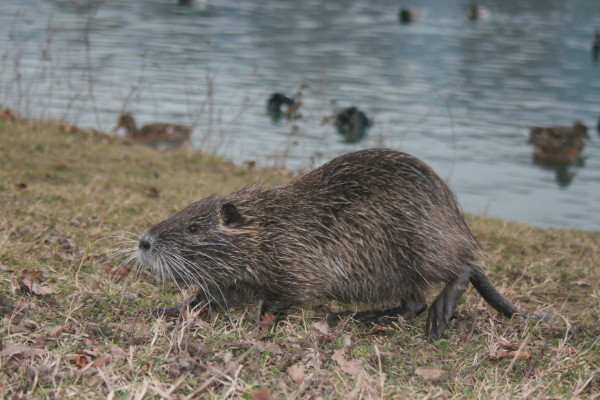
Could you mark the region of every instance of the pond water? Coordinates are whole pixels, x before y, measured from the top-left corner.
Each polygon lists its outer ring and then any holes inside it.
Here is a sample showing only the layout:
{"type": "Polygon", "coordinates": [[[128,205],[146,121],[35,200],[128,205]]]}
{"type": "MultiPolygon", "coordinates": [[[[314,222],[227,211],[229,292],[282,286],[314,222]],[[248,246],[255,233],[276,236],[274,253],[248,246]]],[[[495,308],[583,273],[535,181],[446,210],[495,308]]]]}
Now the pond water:
{"type": "Polygon", "coordinates": [[[0,105],[34,118],[58,117],[75,124],[111,131],[121,111],[131,112],[140,123],[165,122],[194,125],[194,145],[240,162],[254,160],[260,165],[277,165],[299,170],[308,169],[342,153],[374,146],[385,146],[413,153],[433,166],[453,186],[465,211],[539,225],[600,230],[600,138],[595,130],[600,112],[600,64],[593,62],[591,48],[594,31],[600,28],[600,2],[585,0],[531,0],[479,1],[487,12],[477,22],[467,19],[467,1],[425,0],[404,2],[419,12],[419,20],[407,26],[397,23],[398,1],[362,0],[251,1],[215,0],[193,7],[178,6],[174,0],[24,0],[0,2],[0,34],[3,39],[0,63],[0,105]],[[534,125],[570,125],[577,120],[589,126],[592,140],[586,145],[582,164],[559,170],[534,164],[524,133],[534,125]],[[322,122],[336,110],[354,104],[376,121],[363,141],[346,144],[331,124],[322,122]],[[297,93],[303,85],[301,119],[274,123],[265,113],[265,103],[272,92],[297,93]]]}

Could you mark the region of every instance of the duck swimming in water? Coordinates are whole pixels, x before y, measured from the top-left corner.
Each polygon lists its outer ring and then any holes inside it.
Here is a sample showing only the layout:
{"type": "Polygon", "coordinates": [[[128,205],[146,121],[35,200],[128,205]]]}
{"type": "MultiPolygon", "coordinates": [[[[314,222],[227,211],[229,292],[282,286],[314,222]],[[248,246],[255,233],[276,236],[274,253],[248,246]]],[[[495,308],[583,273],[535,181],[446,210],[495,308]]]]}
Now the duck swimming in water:
{"type": "Polygon", "coordinates": [[[594,35],[594,39],[592,45],[592,52],[594,61],[598,61],[600,54],[600,32],[596,31],[594,35]]]}
{"type": "Polygon", "coordinates": [[[373,123],[371,119],[369,119],[365,113],[356,107],[352,106],[338,111],[335,115],[334,125],[339,133],[344,136],[345,141],[352,143],[358,142],[366,135],[367,131],[373,123]]]}
{"type": "Polygon", "coordinates": [[[282,93],[277,92],[272,94],[267,102],[267,112],[271,117],[274,121],[278,121],[282,116],[286,116],[286,118],[291,119],[295,119],[299,116],[298,111],[302,103],[298,101],[293,97],[282,93]]]}
{"type": "Polygon", "coordinates": [[[580,158],[580,154],[585,145],[585,139],[589,139],[588,128],[579,122],[575,122],[573,126],[537,127],[530,128],[529,135],[529,143],[534,145],[533,154],[533,158],[538,161],[544,161],[553,163],[570,164],[575,162],[580,158]]]}
{"type": "Polygon", "coordinates": [[[408,24],[414,21],[414,17],[412,12],[409,9],[403,8],[398,12],[398,22],[402,23],[403,24],[408,24]]]}
{"type": "Polygon", "coordinates": [[[119,118],[117,126],[115,130],[122,128],[126,130],[125,139],[130,140],[134,142],[148,144],[164,144],[180,145],[188,141],[192,132],[192,128],[186,126],[164,123],[157,123],[146,125],[138,129],[135,120],[131,114],[122,114],[119,118]]]}

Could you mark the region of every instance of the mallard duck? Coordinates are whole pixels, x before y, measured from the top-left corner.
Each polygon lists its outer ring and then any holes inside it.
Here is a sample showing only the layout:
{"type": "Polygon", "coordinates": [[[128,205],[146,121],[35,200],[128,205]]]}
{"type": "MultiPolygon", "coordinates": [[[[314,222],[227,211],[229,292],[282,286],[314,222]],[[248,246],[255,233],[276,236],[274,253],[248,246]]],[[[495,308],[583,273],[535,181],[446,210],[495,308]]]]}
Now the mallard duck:
{"type": "Polygon", "coordinates": [[[335,116],[334,124],[340,134],[344,136],[347,142],[358,142],[365,136],[368,129],[372,124],[372,121],[368,118],[366,114],[357,108],[353,106],[341,110],[336,113],[335,116]]]}
{"type": "Polygon", "coordinates": [[[177,4],[184,6],[196,6],[200,8],[206,8],[208,5],[208,0],[179,0],[177,4]]]}
{"type": "Polygon", "coordinates": [[[294,97],[278,92],[271,95],[267,102],[267,112],[272,118],[275,122],[285,115],[289,119],[293,119],[297,118],[299,109],[302,103],[299,101],[297,101],[294,97]]]}
{"type": "Polygon", "coordinates": [[[402,24],[409,24],[417,22],[422,19],[423,15],[422,11],[417,10],[413,10],[406,8],[401,8],[398,13],[398,22],[402,24]]]}
{"type": "Polygon", "coordinates": [[[414,21],[414,17],[412,12],[409,9],[403,8],[398,12],[398,22],[402,23],[403,24],[408,24],[414,21]]]}
{"type": "Polygon", "coordinates": [[[125,139],[140,143],[153,144],[163,143],[176,144],[181,144],[188,141],[192,132],[190,127],[165,123],[157,123],[146,125],[138,129],[132,115],[128,114],[122,114],[119,118],[117,126],[115,130],[123,127],[126,131],[125,139]]]}
{"type": "Polygon", "coordinates": [[[475,20],[479,18],[479,16],[480,12],[479,7],[474,5],[474,6],[469,7],[468,14],[468,18],[471,20],[475,20]]]}
{"type": "Polygon", "coordinates": [[[534,145],[533,156],[535,160],[544,161],[555,163],[572,163],[578,160],[581,152],[585,145],[584,139],[589,139],[588,128],[579,122],[575,122],[573,126],[569,127],[565,126],[547,127],[531,127],[529,133],[529,143],[534,145]]]}
{"type": "Polygon", "coordinates": [[[487,8],[477,5],[471,5],[467,11],[467,15],[470,20],[475,21],[481,19],[486,19],[490,16],[490,12],[487,8]]]}
{"type": "Polygon", "coordinates": [[[600,32],[596,31],[594,35],[594,38],[592,46],[592,51],[594,60],[597,61],[599,57],[600,53],[600,32]]]}

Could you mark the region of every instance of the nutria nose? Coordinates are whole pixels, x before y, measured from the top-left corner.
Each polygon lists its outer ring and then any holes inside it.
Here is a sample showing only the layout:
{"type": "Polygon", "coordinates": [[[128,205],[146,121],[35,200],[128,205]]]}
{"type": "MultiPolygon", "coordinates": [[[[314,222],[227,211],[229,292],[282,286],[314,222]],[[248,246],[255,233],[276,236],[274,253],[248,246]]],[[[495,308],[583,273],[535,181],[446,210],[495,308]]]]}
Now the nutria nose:
{"type": "Polygon", "coordinates": [[[140,238],[139,243],[139,249],[143,251],[148,251],[151,249],[153,240],[153,236],[147,233],[140,238]]]}

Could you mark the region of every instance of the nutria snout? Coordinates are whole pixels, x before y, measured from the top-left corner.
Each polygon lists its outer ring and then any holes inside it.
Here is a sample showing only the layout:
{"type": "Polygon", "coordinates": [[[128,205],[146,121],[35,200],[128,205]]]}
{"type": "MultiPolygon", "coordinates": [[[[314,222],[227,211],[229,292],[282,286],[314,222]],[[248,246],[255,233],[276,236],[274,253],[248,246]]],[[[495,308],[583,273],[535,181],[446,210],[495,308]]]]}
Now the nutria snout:
{"type": "Polygon", "coordinates": [[[480,248],[466,224],[453,192],[431,168],[419,159],[405,153],[384,149],[370,149],[343,155],[304,175],[276,188],[252,185],[226,195],[214,195],[192,204],[151,228],[139,241],[139,258],[145,266],[166,279],[198,286],[202,289],[187,304],[205,304],[223,308],[260,301],[260,315],[282,313],[290,307],[310,302],[333,300],[349,303],[370,304],[382,310],[356,313],[356,319],[370,320],[387,315],[413,316],[425,310],[428,293],[438,285],[444,289],[430,306],[426,334],[435,337],[442,335],[466,286],[471,282],[486,301],[509,318],[517,309],[497,292],[479,266],[480,248]]]}

